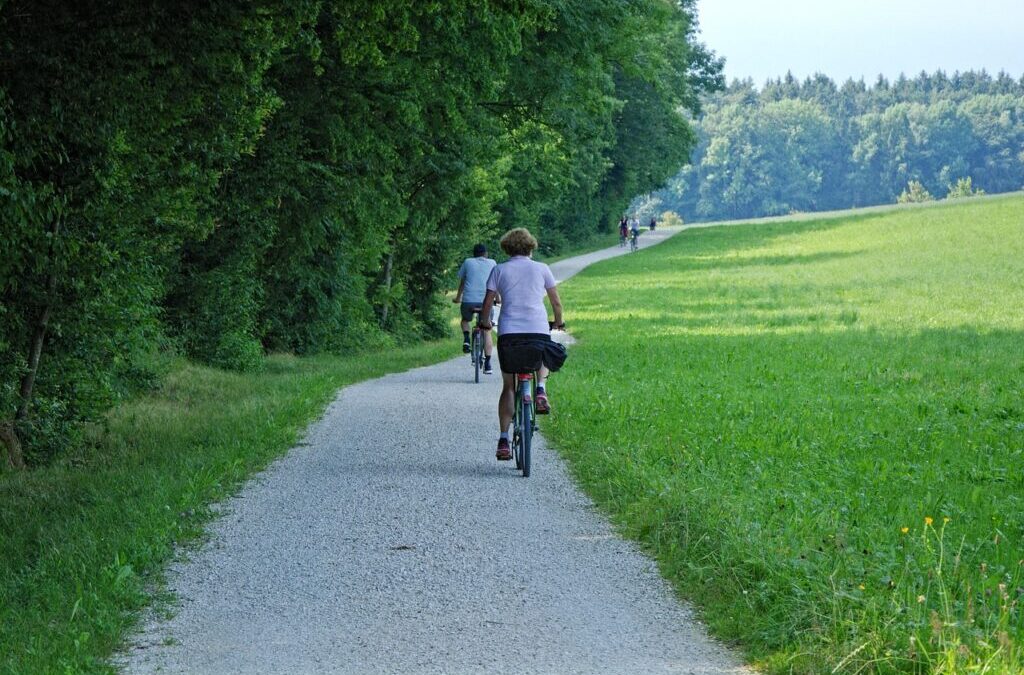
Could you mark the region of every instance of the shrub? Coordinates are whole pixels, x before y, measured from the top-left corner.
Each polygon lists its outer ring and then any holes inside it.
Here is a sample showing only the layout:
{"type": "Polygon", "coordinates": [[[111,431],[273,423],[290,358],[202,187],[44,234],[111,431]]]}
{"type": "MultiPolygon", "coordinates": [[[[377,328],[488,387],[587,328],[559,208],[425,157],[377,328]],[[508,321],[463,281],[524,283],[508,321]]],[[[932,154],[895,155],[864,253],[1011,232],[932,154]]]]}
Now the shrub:
{"type": "Polygon", "coordinates": [[[930,202],[935,199],[920,182],[912,179],[908,184],[907,188],[900,194],[897,200],[898,204],[930,202]]]}
{"type": "Polygon", "coordinates": [[[682,226],[684,223],[683,218],[677,213],[675,211],[667,210],[660,215],[659,224],[670,227],[682,226]]]}
{"type": "Polygon", "coordinates": [[[985,191],[979,188],[974,190],[971,177],[959,178],[955,185],[950,184],[947,199],[954,199],[985,195],[985,191]]]}

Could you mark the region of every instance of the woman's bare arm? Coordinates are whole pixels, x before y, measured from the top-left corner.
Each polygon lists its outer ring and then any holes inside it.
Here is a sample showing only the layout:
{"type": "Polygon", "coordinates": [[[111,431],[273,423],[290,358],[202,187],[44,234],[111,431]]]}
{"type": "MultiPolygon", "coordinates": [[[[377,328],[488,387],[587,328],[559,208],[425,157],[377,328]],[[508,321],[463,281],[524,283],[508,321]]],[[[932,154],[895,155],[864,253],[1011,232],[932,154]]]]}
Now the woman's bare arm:
{"type": "Polygon", "coordinates": [[[559,295],[556,287],[552,287],[546,290],[550,302],[554,316],[553,322],[555,327],[564,327],[563,314],[563,310],[559,295]]]}

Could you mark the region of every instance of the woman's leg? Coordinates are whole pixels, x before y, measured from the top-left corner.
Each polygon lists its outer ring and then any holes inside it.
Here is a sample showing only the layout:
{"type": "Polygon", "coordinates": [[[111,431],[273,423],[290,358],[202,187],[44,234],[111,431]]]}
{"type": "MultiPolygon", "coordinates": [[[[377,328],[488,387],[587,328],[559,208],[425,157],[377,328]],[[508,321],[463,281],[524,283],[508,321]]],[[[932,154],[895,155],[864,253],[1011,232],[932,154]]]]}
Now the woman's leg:
{"type": "Polygon", "coordinates": [[[550,403],[547,396],[546,389],[546,380],[549,374],[548,368],[542,366],[537,372],[537,390],[535,400],[535,412],[540,415],[545,415],[550,413],[550,403]]]}
{"type": "Polygon", "coordinates": [[[503,383],[503,387],[498,406],[499,428],[499,432],[503,434],[507,433],[512,422],[514,411],[515,375],[502,372],[503,383]]]}

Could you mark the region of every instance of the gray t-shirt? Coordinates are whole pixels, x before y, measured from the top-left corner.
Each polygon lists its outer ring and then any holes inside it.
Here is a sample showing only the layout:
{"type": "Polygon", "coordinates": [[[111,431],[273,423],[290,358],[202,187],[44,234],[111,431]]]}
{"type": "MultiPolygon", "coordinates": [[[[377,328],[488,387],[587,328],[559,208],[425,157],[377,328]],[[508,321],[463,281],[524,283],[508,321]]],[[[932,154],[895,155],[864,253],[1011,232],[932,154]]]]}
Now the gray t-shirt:
{"type": "Polygon", "coordinates": [[[557,285],[550,269],[546,264],[534,261],[524,256],[516,256],[494,268],[487,282],[487,289],[496,291],[500,295],[502,303],[498,329],[499,335],[520,334],[551,334],[544,300],[547,290],[557,285]]]}
{"type": "Polygon", "coordinates": [[[495,260],[485,257],[475,257],[465,259],[458,273],[459,280],[464,280],[462,303],[471,303],[482,304],[485,297],[487,280],[492,270],[496,265],[495,260]]]}

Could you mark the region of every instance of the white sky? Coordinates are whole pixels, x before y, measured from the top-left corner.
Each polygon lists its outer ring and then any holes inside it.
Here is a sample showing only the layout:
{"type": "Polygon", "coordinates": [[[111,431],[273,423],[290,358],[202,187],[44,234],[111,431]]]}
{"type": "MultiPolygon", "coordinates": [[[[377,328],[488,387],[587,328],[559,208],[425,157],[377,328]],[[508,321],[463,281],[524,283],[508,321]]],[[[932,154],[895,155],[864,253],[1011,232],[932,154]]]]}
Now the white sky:
{"type": "Polygon", "coordinates": [[[1017,79],[1024,73],[1024,0],[797,0],[698,0],[701,40],[726,60],[726,78],[753,77],[756,85],[791,70],[799,79],[820,71],[840,83],[849,77],[864,78],[870,83],[881,73],[892,79],[902,71],[911,76],[921,71],[986,69],[994,75],[1003,69],[1017,79]]]}

